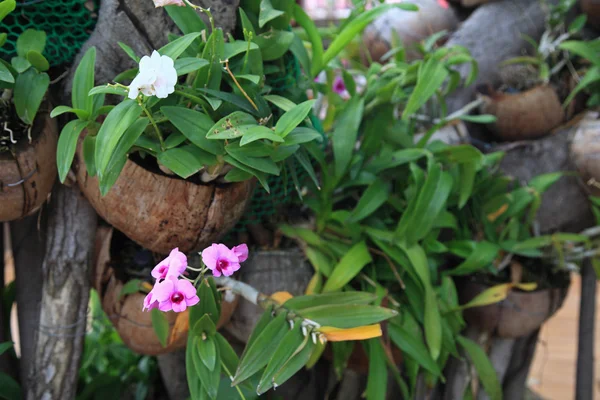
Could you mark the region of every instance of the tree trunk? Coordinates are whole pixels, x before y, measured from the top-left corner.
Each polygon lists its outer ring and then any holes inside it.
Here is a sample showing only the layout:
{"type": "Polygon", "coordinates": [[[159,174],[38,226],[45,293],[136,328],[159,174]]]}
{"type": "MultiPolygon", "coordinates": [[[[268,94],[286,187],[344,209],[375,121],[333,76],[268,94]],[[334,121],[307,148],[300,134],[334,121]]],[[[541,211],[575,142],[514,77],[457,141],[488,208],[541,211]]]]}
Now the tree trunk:
{"type": "Polygon", "coordinates": [[[578,347],[576,385],[575,400],[591,400],[594,396],[594,331],[596,319],[595,316],[597,278],[590,260],[586,260],[583,265],[581,272],[581,294],[580,303],[578,347]]]}
{"type": "Polygon", "coordinates": [[[46,248],[46,255],[42,270],[43,276],[42,303],[38,328],[35,334],[35,355],[33,364],[24,386],[27,400],[48,399],[74,399],[76,394],[79,363],[87,327],[87,313],[89,294],[91,265],[97,220],[95,212],[75,187],[58,186],[54,189],[49,219],[48,238],[46,248]]]}
{"type": "Polygon", "coordinates": [[[43,279],[42,272],[42,264],[44,259],[46,238],[44,217],[48,207],[44,207],[40,212],[20,220],[11,222],[11,237],[15,270],[16,300],[17,305],[21,355],[19,369],[21,380],[25,382],[29,373],[29,369],[32,365],[35,351],[34,334],[38,328],[43,279]]]}

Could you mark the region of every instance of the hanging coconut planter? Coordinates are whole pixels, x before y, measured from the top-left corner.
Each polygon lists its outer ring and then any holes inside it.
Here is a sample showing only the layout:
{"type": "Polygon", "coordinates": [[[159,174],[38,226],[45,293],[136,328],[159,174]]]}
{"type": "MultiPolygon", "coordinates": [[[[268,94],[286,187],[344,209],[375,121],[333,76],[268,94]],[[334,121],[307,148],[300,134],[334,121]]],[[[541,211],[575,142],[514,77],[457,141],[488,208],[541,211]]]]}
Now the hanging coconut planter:
{"type": "Polygon", "coordinates": [[[411,48],[433,34],[445,30],[451,32],[457,28],[459,21],[452,8],[442,6],[437,0],[418,0],[410,1],[419,7],[418,11],[407,11],[395,8],[385,12],[366,28],[363,35],[363,39],[365,46],[373,60],[380,61],[383,55],[391,49],[393,41],[393,37],[397,35],[401,40],[403,46],[408,50],[406,54],[409,60],[419,58],[419,53],[411,48]]]}
{"type": "MultiPolygon", "coordinates": [[[[8,150],[0,151],[0,223],[25,217],[37,211],[46,200],[54,184],[57,175],[56,158],[56,152],[58,133],[56,122],[50,118],[48,112],[40,112],[37,116],[30,133],[31,143],[26,136],[17,143],[11,143],[10,134],[6,129],[7,125],[0,121],[0,128],[2,141],[6,135],[6,146],[8,150]]],[[[46,104],[43,109],[49,109],[46,104]]]]}
{"type": "Polygon", "coordinates": [[[575,130],[571,145],[571,157],[586,183],[586,188],[595,196],[600,195],[600,124],[599,113],[595,112],[588,112],[578,124],[575,130]]]}
{"type": "Polygon", "coordinates": [[[83,161],[81,141],[77,151],[77,179],[80,189],[100,216],[139,245],[156,253],[168,254],[174,247],[185,253],[200,250],[215,242],[232,228],[242,216],[251,199],[255,184],[254,180],[232,183],[198,183],[150,171],[128,159],[115,184],[105,196],[101,195],[97,178],[89,176],[83,161]]]}
{"type": "MultiPolygon", "coordinates": [[[[486,332],[502,338],[518,338],[530,334],[542,326],[562,305],[569,287],[556,287],[529,292],[521,291],[517,289],[511,289],[504,300],[494,304],[478,307],[469,308],[463,311],[463,315],[468,324],[476,327],[482,332],[486,332]]],[[[491,286],[471,281],[462,281],[459,287],[459,297],[461,304],[466,304],[491,286]]]]}
{"type": "MultiPolygon", "coordinates": [[[[170,352],[186,347],[188,325],[181,326],[177,321],[178,317],[187,319],[187,311],[183,313],[168,312],[164,314],[169,324],[169,340],[167,346],[162,346],[154,330],[152,323],[151,312],[141,310],[146,293],[138,292],[122,295],[122,291],[125,283],[117,277],[116,271],[113,267],[114,257],[111,253],[111,246],[114,230],[108,227],[100,227],[97,232],[95,256],[95,267],[92,284],[99,294],[103,310],[116,329],[124,343],[135,352],[148,355],[156,355],[170,352]]],[[[238,299],[236,295],[230,303],[224,299],[221,303],[221,314],[217,326],[217,330],[228,322],[237,306],[238,299]]]]}
{"type": "Polygon", "coordinates": [[[548,85],[541,85],[522,92],[514,93],[497,92],[488,87],[481,87],[479,96],[483,101],[481,112],[485,114],[491,114],[497,118],[496,122],[489,126],[498,138],[507,141],[514,141],[540,138],[548,134],[564,121],[564,110],[561,104],[559,97],[554,88],[548,85]]]}

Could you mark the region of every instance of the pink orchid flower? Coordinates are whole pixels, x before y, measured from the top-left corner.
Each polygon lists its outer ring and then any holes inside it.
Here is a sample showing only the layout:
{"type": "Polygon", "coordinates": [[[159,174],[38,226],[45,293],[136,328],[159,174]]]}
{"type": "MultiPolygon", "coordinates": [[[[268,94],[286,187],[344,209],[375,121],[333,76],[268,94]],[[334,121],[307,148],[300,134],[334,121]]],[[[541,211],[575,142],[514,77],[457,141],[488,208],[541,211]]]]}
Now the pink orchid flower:
{"type": "Polygon", "coordinates": [[[338,76],[336,76],[333,83],[333,87],[332,88],[334,92],[341,96],[342,96],[347,93],[345,84],[342,77],[338,76]]]}
{"type": "Polygon", "coordinates": [[[165,279],[168,277],[174,277],[176,278],[180,275],[186,270],[187,265],[187,257],[181,252],[176,248],[171,251],[169,256],[163,260],[152,270],[151,274],[155,279],[160,280],[165,279]]]}
{"type": "Polygon", "coordinates": [[[439,4],[442,8],[447,9],[449,8],[449,4],[447,0],[437,0],[438,6],[439,4]]]}
{"type": "Polygon", "coordinates": [[[173,277],[170,277],[161,282],[157,282],[153,289],[146,297],[144,301],[144,309],[150,309],[157,308],[161,311],[165,311],[183,312],[186,308],[197,304],[200,300],[194,287],[191,282],[183,279],[179,280],[173,277]]]}
{"type": "Polygon", "coordinates": [[[161,7],[172,5],[183,6],[185,6],[183,0],[153,0],[154,4],[156,8],[161,7]]]}
{"type": "Polygon", "coordinates": [[[248,256],[248,250],[247,245],[243,244],[230,249],[223,244],[213,244],[201,252],[202,259],[207,268],[211,269],[214,276],[218,277],[222,275],[227,276],[231,276],[236,271],[240,269],[240,263],[246,260],[248,256]]]}

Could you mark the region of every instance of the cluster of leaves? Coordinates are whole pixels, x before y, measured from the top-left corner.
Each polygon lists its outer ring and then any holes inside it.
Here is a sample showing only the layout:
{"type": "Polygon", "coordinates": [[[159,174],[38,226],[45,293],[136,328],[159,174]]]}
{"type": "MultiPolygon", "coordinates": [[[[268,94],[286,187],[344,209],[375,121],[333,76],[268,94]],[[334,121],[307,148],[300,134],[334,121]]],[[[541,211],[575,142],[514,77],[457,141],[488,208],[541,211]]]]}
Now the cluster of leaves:
{"type": "MultiPolygon", "coordinates": [[[[46,72],[49,68],[49,62],[42,54],[46,44],[46,36],[45,32],[32,29],[28,29],[19,35],[16,44],[17,56],[13,57],[10,63],[0,59],[0,90],[4,93],[12,92],[12,96],[2,96],[3,100],[11,99],[18,116],[25,125],[32,125],[39,108],[44,98],[50,82],[49,76],[46,72]]],[[[11,12],[16,8],[16,0],[2,0],[0,4],[0,22],[11,12]]],[[[0,33],[0,47],[7,41],[7,33],[0,33]]]]}
{"type": "MultiPolygon", "coordinates": [[[[65,112],[75,113],[78,119],[66,125],[60,137],[57,154],[60,179],[64,180],[73,158],[80,133],[87,128],[87,134],[83,144],[83,153],[89,175],[98,176],[102,193],[106,194],[119,175],[127,159],[127,153],[137,152],[143,157],[155,157],[159,164],[185,179],[203,170],[217,177],[227,164],[231,167],[224,179],[229,182],[243,181],[255,177],[268,192],[267,176],[285,174],[285,167],[295,161],[315,176],[303,145],[322,138],[305,120],[311,111],[312,101],[299,102],[291,95],[287,97],[272,94],[264,76],[286,72],[282,57],[290,51],[297,52],[298,43],[295,34],[284,30],[289,24],[289,14],[274,8],[268,0],[240,8],[239,21],[243,39],[237,40],[230,36],[226,42],[221,28],[208,28],[191,7],[165,7],[184,35],[180,37],[171,34],[170,42],[157,51],[175,60],[176,73],[181,77],[174,94],[165,99],[146,97],[135,100],[126,99],[116,106],[103,106],[105,94],[127,96],[127,88],[119,84],[93,88],[95,49],[90,49],[79,65],[74,82],[72,107],[60,106],[53,111],[53,117],[65,112]],[[204,41],[201,33],[210,29],[210,34],[204,41]],[[108,113],[102,123],[97,122],[98,116],[108,113]]],[[[116,76],[115,81],[120,82],[133,78],[139,71],[135,68],[116,76]]],[[[127,44],[119,44],[134,61],[139,62],[139,58],[127,44]]],[[[281,1],[282,8],[291,8],[293,1],[281,1]]]]}
{"type": "Polygon", "coordinates": [[[566,104],[572,101],[577,94],[584,90],[590,93],[591,95],[587,103],[588,107],[598,106],[600,103],[600,72],[600,38],[588,41],[565,41],[559,47],[580,58],[579,64],[586,65],[581,77],[577,85],[569,95],[565,101],[566,104]]]}
{"type": "MultiPolygon", "coordinates": [[[[284,383],[302,368],[314,365],[323,352],[327,338],[324,332],[335,332],[337,341],[357,337],[362,330],[371,331],[371,326],[396,315],[395,311],[371,304],[378,300],[375,295],[356,291],[341,293],[294,297],[287,299],[281,304],[270,298],[260,300],[265,311],[255,327],[240,358],[229,343],[215,328],[220,316],[222,298],[212,278],[200,280],[197,291],[201,303],[189,309],[189,330],[186,351],[186,370],[191,399],[228,399],[235,398],[250,399],[284,383]]],[[[154,309],[153,324],[160,339],[166,344],[169,327],[163,314],[154,309]]],[[[381,329],[377,325],[376,330],[380,335],[381,329]]]]}
{"type": "MultiPolygon", "coordinates": [[[[316,217],[315,229],[281,226],[283,233],[300,241],[316,272],[307,293],[332,293],[347,290],[373,291],[400,313],[388,323],[390,341],[402,351],[408,383],[386,356],[381,343],[368,345],[369,371],[367,394],[368,399],[384,399],[389,368],[407,399],[414,394],[418,375],[423,373],[429,386],[443,379],[442,370],[450,356],[459,357],[458,348],[462,348],[476,367],[486,392],[494,399],[502,398],[501,387],[485,352],[476,344],[459,334],[466,325],[459,310],[499,301],[509,286],[491,288],[466,305],[459,305],[454,277],[477,274],[498,274],[506,254],[539,258],[550,237],[534,237],[532,233],[534,218],[541,201],[540,195],[562,175],[556,174],[541,175],[522,188],[498,171],[501,153],[483,154],[471,145],[451,145],[429,140],[433,133],[456,118],[477,122],[490,122],[490,116],[446,115],[444,97],[457,88],[461,79],[453,68],[457,64],[474,62],[464,47],[433,49],[434,39],[423,44],[424,59],[407,63],[402,48],[392,50],[387,57],[391,60],[386,66],[375,63],[355,73],[364,75],[367,87],[360,91],[353,86],[348,72],[342,72],[351,99],[339,102],[328,85],[319,86],[329,101],[328,116],[334,114],[330,136],[332,155],[310,148],[319,163],[321,187],[314,189],[305,201],[316,217]],[[431,121],[424,134],[417,136],[415,118],[433,97],[441,106],[441,119],[431,121]]],[[[333,349],[337,370],[344,369],[352,347],[335,345],[333,349]]],[[[573,241],[573,237],[553,237],[554,241],[573,241]]],[[[536,285],[518,285],[521,290],[532,290],[536,285]]],[[[476,77],[474,67],[468,81],[476,77]]]]}
{"type": "Polygon", "coordinates": [[[158,372],[156,361],[153,357],[135,354],[125,346],[118,334],[102,310],[98,294],[92,290],[90,295],[91,329],[85,337],[83,357],[79,373],[79,388],[76,400],[115,398],[123,398],[124,395],[129,394],[136,400],[147,399],[158,372]]]}

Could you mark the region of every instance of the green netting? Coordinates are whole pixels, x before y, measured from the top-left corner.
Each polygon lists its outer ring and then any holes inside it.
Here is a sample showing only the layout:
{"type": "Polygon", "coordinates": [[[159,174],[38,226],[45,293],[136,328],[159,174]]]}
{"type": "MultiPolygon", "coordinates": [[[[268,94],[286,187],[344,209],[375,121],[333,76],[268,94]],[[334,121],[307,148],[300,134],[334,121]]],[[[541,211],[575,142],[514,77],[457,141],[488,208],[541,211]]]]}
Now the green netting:
{"type": "Polygon", "coordinates": [[[73,59],[82,45],[90,35],[95,25],[98,6],[98,0],[31,0],[27,1],[17,1],[17,8],[3,20],[0,32],[7,32],[7,41],[0,50],[0,58],[9,59],[16,55],[16,41],[20,33],[29,28],[46,31],[47,39],[44,54],[52,66],[70,63],[73,59]]]}

